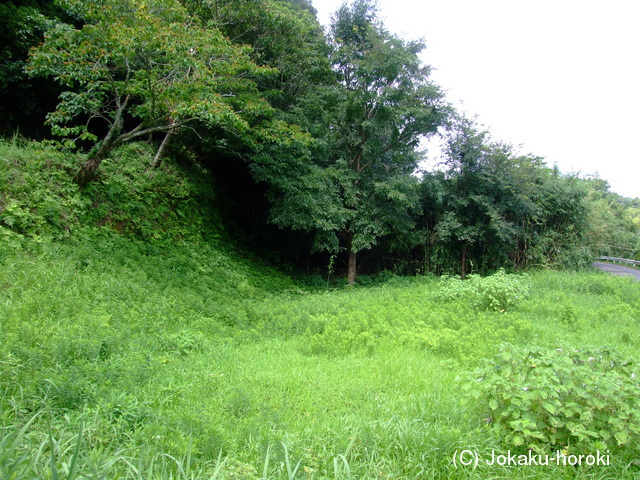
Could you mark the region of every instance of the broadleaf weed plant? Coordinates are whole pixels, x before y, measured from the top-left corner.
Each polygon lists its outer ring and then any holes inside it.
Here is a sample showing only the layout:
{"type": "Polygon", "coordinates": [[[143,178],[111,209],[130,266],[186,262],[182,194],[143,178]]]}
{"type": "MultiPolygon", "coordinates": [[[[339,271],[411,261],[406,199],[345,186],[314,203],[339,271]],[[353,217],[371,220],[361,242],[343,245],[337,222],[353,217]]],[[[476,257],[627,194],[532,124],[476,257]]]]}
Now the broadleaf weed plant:
{"type": "Polygon", "coordinates": [[[576,348],[564,345],[557,348],[525,347],[505,344],[493,359],[483,361],[480,367],[459,377],[468,399],[489,428],[511,448],[549,453],[549,449],[561,450],[565,453],[589,454],[609,450],[613,453],[637,457],[640,452],[640,401],[639,364],[609,348],[576,348]]]}
{"type": "Polygon", "coordinates": [[[526,275],[507,274],[504,269],[500,269],[495,274],[485,277],[477,275],[470,275],[464,281],[457,277],[445,277],[441,286],[435,296],[441,301],[446,302],[462,299],[466,302],[470,302],[477,308],[492,311],[505,312],[518,304],[528,297],[530,286],[530,282],[526,275]]]}

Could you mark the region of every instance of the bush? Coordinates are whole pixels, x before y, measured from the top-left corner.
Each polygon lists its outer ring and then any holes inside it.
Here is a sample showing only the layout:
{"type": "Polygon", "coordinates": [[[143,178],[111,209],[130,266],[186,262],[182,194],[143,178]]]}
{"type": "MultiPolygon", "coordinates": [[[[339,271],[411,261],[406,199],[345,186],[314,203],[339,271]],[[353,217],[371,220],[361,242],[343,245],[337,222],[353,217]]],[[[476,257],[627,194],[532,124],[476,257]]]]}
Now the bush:
{"type": "Polygon", "coordinates": [[[492,311],[506,311],[517,304],[529,295],[530,283],[525,275],[510,275],[501,269],[492,276],[484,277],[477,275],[470,275],[467,280],[463,281],[458,277],[446,277],[445,282],[436,295],[440,301],[452,301],[462,298],[472,303],[475,307],[492,311]]]}
{"type": "Polygon", "coordinates": [[[6,228],[17,234],[33,237],[50,236],[57,238],[66,238],[72,229],[77,228],[79,217],[91,203],[79,190],[73,182],[69,172],[73,170],[77,160],[75,156],[67,155],[50,148],[37,144],[19,145],[0,140],[0,228],[6,228]]]}
{"type": "Polygon", "coordinates": [[[640,387],[637,376],[638,364],[609,349],[593,349],[522,347],[504,345],[500,352],[492,361],[486,361],[475,373],[462,375],[463,387],[482,410],[483,418],[508,445],[539,451],[549,447],[562,448],[573,453],[593,454],[597,450],[640,450],[640,387]]]}

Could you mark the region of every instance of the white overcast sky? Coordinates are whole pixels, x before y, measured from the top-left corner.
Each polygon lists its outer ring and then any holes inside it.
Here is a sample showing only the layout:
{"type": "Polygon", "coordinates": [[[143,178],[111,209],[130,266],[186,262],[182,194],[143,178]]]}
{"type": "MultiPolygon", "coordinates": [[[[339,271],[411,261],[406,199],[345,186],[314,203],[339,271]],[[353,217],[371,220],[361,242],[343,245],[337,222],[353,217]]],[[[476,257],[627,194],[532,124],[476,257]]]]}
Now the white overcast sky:
{"type": "MultiPolygon", "coordinates": [[[[378,0],[380,16],[389,30],[405,38],[424,38],[428,46],[422,56],[424,63],[433,67],[432,79],[446,90],[450,102],[491,131],[492,138],[518,146],[520,152],[544,157],[549,166],[557,165],[564,173],[596,174],[610,183],[612,191],[628,197],[640,197],[640,0],[378,0]]],[[[312,0],[321,23],[328,25],[331,16],[343,0],[312,0]]]]}

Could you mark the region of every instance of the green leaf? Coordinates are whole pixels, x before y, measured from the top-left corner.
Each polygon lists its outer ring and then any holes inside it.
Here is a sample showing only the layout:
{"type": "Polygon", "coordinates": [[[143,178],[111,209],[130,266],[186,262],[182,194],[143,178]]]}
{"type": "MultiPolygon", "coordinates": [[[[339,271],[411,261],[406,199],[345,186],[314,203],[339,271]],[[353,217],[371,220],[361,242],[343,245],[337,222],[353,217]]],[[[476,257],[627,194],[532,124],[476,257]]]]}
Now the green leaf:
{"type": "Polygon", "coordinates": [[[630,439],[629,434],[626,430],[622,430],[618,432],[617,431],[614,436],[619,446],[627,443],[630,439]]]}

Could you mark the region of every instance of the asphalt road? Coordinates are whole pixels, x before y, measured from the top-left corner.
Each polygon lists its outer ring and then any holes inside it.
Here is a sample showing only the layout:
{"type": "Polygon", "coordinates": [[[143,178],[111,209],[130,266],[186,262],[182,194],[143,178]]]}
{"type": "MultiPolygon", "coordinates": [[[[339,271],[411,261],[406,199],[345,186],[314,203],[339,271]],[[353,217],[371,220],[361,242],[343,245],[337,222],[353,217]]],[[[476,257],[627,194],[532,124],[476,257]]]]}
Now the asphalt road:
{"type": "Polygon", "coordinates": [[[640,270],[620,265],[600,262],[596,262],[591,265],[596,268],[615,275],[624,276],[630,276],[640,281],[640,270]]]}

